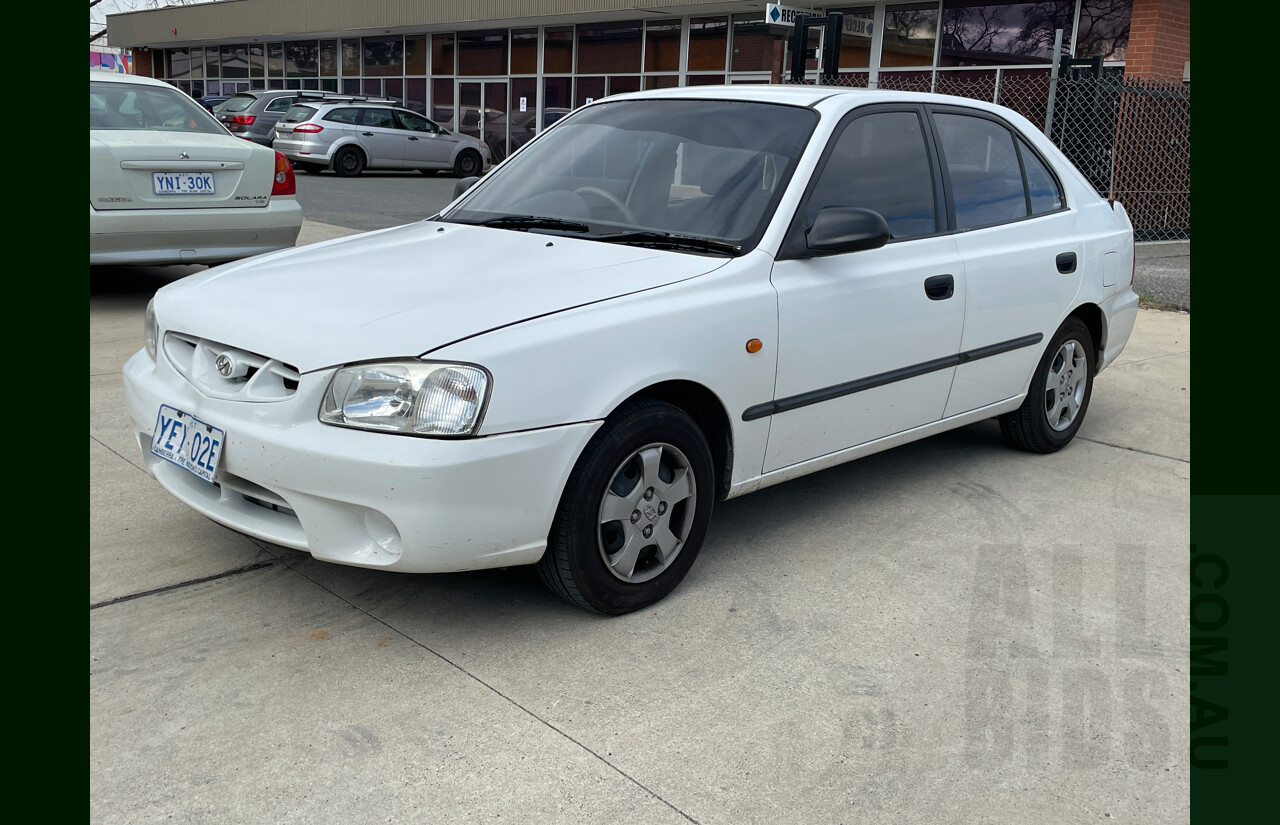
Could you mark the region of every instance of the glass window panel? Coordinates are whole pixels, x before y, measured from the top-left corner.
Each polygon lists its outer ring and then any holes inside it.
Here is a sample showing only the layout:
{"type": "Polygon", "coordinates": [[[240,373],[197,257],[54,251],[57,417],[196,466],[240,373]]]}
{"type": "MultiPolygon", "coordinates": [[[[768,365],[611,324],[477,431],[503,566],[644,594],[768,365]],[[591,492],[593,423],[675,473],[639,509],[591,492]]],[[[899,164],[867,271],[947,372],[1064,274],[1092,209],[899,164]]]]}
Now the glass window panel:
{"type": "Polygon", "coordinates": [[[610,77],[609,82],[608,91],[610,95],[623,93],[640,91],[641,87],[641,77],[634,75],[629,76],[616,76],[610,77]]]}
{"type": "Polygon", "coordinates": [[[649,21],[646,25],[644,71],[649,72],[679,72],[679,61],[682,24],[678,19],[673,21],[649,21]]]}
{"type": "Polygon", "coordinates": [[[394,99],[399,103],[403,103],[404,91],[403,80],[399,78],[389,78],[384,81],[384,96],[394,99]]]}
{"type": "Polygon", "coordinates": [[[508,117],[510,148],[514,151],[529,141],[536,133],[536,118],[538,107],[538,82],[535,77],[513,78],[510,83],[511,106],[508,117]]]}
{"type": "Polygon", "coordinates": [[[549,77],[544,80],[544,104],[547,109],[556,108],[572,108],[571,91],[572,79],[567,77],[549,77]]]}
{"type": "Polygon", "coordinates": [[[821,172],[806,207],[806,216],[810,224],[821,209],[830,206],[870,208],[885,216],[894,239],[928,235],[938,231],[932,169],[926,149],[923,129],[917,114],[910,112],[887,112],[863,116],[852,121],[838,137],[830,157],[821,172]]]}
{"type": "Polygon", "coordinates": [[[373,79],[365,78],[362,83],[362,93],[368,96],[379,97],[383,96],[382,79],[373,79]]]}
{"type": "Polygon", "coordinates": [[[678,75],[653,75],[644,77],[644,86],[645,90],[665,88],[674,88],[679,86],[679,79],[678,75]]]}
{"type": "Polygon", "coordinates": [[[1019,138],[1018,143],[1026,176],[1033,214],[1040,214],[1055,211],[1064,205],[1062,190],[1057,180],[1026,142],[1019,138]]]}
{"type": "Polygon", "coordinates": [[[511,74],[537,74],[537,29],[519,29],[511,31],[511,74]]]}
{"type": "Polygon", "coordinates": [[[424,115],[427,113],[427,80],[423,78],[410,78],[405,80],[405,107],[424,115]]]}
{"type": "Polygon", "coordinates": [[[641,65],[641,28],[639,20],[578,25],[578,72],[591,73],[639,73],[641,65]]]}
{"type": "Polygon", "coordinates": [[[454,82],[450,79],[437,79],[432,81],[432,108],[429,117],[442,127],[451,131],[454,129],[454,82]]]}
{"type": "Polygon", "coordinates": [[[339,56],[337,40],[320,40],[319,45],[319,75],[327,77],[336,77],[339,73],[339,56]]]}
{"type": "Polygon", "coordinates": [[[573,29],[570,25],[565,27],[547,28],[544,33],[545,37],[544,54],[544,72],[549,74],[556,73],[569,73],[573,71],[573,29]]]}
{"type": "Polygon", "coordinates": [[[872,23],[874,16],[874,6],[833,8],[829,10],[841,12],[845,17],[841,39],[841,52],[839,66],[843,69],[852,69],[869,68],[870,62],[872,23]]]}
{"type": "Polygon", "coordinates": [[[427,40],[425,35],[405,37],[405,75],[427,75],[427,40]]]}
{"type": "Polygon", "coordinates": [[[480,32],[458,32],[459,56],[458,74],[464,76],[487,76],[507,74],[507,59],[508,39],[507,30],[493,30],[480,32]]]}
{"type": "Polygon", "coordinates": [[[191,49],[190,78],[201,78],[205,77],[205,49],[202,47],[196,47],[191,49]]]}
{"type": "Polygon", "coordinates": [[[455,51],[454,34],[449,34],[435,34],[431,36],[432,59],[431,72],[433,76],[450,76],[454,75],[455,51]]]}
{"type": "Polygon", "coordinates": [[[1078,31],[1073,52],[1076,57],[1085,58],[1101,55],[1105,60],[1114,61],[1125,60],[1128,44],[1133,6],[1133,0],[1082,0],[1078,31]]]}
{"type": "Polygon", "coordinates": [[[250,44],[248,48],[249,70],[249,76],[253,78],[261,78],[265,76],[266,69],[265,54],[265,49],[263,44],[250,44]]]}
{"type": "Polygon", "coordinates": [[[221,47],[221,76],[225,79],[236,79],[250,77],[248,45],[235,45],[221,47]]]}
{"type": "Polygon", "coordinates": [[[731,71],[771,71],[774,63],[775,38],[770,35],[763,14],[739,14],[732,17],[732,44],[731,71]]]}
{"type": "Polygon", "coordinates": [[[191,56],[190,49],[167,49],[166,54],[167,71],[166,76],[171,79],[189,78],[191,71],[191,56]]]}
{"type": "Polygon", "coordinates": [[[360,39],[344,39],[341,43],[341,72],[344,77],[358,78],[360,74],[361,62],[360,39]]]}
{"type": "Polygon", "coordinates": [[[1051,0],[1047,2],[1002,4],[972,0],[945,0],[943,9],[939,66],[995,65],[1050,62],[1056,29],[1064,30],[1064,42],[1069,46],[1075,0],[1051,0]]]}
{"type": "Polygon", "coordinates": [[[318,41],[298,41],[285,43],[286,67],[286,76],[291,78],[314,77],[318,76],[318,41]]]}
{"type": "Polygon", "coordinates": [[[344,78],[342,82],[342,90],[343,94],[354,95],[360,94],[361,88],[361,81],[357,78],[344,78]]]}
{"type": "Polygon", "coordinates": [[[938,7],[936,3],[915,3],[889,6],[886,10],[881,62],[881,67],[918,66],[932,66],[938,19],[938,7]]]}
{"type": "Polygon", "coordinates": [[[589,102],[602,98],[605,93],[605,78],[601,76],[594,77],[576,77],[574,107],[585,105],[589,102]]]}
{"type": "Polygon", "coordinates": [[[1012,136],[1003,126],[982,118],[937,113],[935,118],[950,178],[958,228],[962,230],[1001,223],[1027,216],[1026,198],[1021,169],[1012,136]]]}
{"type": "Polygon", "coordinates": [[[690,19],[690,26],[688,69],[692,71],[724,71],[726,64],[726,51],[728,39],[728,17],[706,17],[690,19]]]}
{"type": "Polygon", "coordinates": [[[363,76],[368,77],[402,76],[404,66],[403,37],[391,37],[389,38],[364,38],[362,42],[363,62],[362,60],[363,76]]]}
{"type": "Polygon", "coordinates": [[[707,85],[717,85],[726,83],[724,74],[704,75],[687,75],[687,83],[690,86],[707,85]]]}
{"type": "MultiPolygon", "coordinates": [[[[273,77],[282,77],[284,74],[284,48],[283,43],[269,43],[267,49],[267,64],[268,76],[273,77]]],[[[284,88],[281,86],[271,87],[274,88],[284,88]]]]}
{"type": "Polygon", "coordinates": [[[267,88],[271,90],[280,90],[285,88],[283,79],[268,79],[267,88]]]}

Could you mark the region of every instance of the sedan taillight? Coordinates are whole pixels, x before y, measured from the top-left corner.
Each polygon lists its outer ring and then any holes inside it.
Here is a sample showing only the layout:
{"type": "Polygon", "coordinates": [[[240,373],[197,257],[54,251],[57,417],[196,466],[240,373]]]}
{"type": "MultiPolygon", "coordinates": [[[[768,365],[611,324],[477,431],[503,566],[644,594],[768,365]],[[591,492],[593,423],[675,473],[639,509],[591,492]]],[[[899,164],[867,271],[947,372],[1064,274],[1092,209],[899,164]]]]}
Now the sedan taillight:
{"type": "Polygon", "coordinates": [[[275,155],[275,170],[271,195],[296,195],[296,181],[292,166],[287,158],[281,153],[277,151],[275,155]]]}
{"type": "Polygon", "coordinates": [[[306,133],[310,134],[314,133],[318,133],[322,131],[323,127],[317,124],[311,123],[304,123],[293,128],[293,133],[306,133]]]}
{"type": "Polygon", "coordinates": [[[257,117],[252,115],[236,115],[231,118],[231,123],[243,125],[251,125],[257,117]]]}

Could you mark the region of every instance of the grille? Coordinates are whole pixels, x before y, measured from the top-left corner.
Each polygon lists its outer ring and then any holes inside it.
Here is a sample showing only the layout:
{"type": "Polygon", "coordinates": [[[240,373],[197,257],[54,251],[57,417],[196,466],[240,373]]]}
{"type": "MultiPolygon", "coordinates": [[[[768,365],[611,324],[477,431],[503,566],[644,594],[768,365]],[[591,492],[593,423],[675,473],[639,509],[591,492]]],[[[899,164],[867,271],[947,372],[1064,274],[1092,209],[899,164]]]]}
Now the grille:
{"type": "Polygon", "coordinates": [[[297,368],[284,362],[217,342],[177,332],[167,332],[164,338],[164,351],[168,359],[183,376],[205,395],[216,398],[252,402],[268,402],[285,400],[296,392],[301,376],[297,368]],[[229,375],[225,375],[218,369],[219,359],[223,359],[229,375]]]}

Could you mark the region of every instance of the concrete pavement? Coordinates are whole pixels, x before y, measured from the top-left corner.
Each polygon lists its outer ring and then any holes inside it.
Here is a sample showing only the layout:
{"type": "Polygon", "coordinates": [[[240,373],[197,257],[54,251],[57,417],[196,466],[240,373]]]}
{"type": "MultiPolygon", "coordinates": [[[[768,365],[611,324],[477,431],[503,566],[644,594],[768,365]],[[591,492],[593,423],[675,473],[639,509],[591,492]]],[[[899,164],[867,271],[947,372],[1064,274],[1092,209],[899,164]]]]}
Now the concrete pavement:
{"type": "MultiPolygon", "coordinates": [[[[434,576],[403,576],[331,565],[227,531],[175,502],[143,472],[124,409],[119,365],[141,345],[142,311],[154,288],[191,270],[123,269],[91,286],[90,815],[93,823],[416,822],[616,823],[1107,822],[1169,823],[1189,821],[1186,709],[1190,442],[1190,316],[1144,309],[1125,354],[1095,384],[1093,403],[1077,442],[1052,457],[1007,450],[993,422],[985,422],[718,505],[700,560],[674,596],[641,613],[610,620],[580,612],[545,592],[529,568],[434,576]]],[[[300,244],[349,232],[308,222],[300,244]]]]}

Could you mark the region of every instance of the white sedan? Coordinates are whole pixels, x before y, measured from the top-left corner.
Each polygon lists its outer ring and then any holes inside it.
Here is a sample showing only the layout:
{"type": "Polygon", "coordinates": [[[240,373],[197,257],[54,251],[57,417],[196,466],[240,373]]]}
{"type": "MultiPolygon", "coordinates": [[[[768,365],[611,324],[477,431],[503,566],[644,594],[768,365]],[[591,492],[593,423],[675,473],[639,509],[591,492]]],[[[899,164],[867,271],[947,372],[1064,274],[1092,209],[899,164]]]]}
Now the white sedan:
{"type": "Polygon", "coordinates": [[[148,78],[90,69],[90,264],[144,264],[221,263],[294,246],[303,221],[291,165],[280,153],[233,137],[206,109],[173,86],[148,78]]]}
{"type": "Polygon", "coordinates": [[[715,502],[994,416],[1013,447],[1047,454],[1068,445],[1085,419],[1095,376],[1122,352],[1136,318],[1133,230],[1122,205],[1104,200],[1029,121],[997,105],[927,94],[736,86],[686,88],[620,95],[581,108],[518,151],[439,214],[419,222],[200,272],[159,290],[147,315],[147,346],[125,365],[126,400],[146,467],[168,491],[208,517],[250,535],[337,563],[408,572],[453,571],[533,563],[551,590],[580,607],[617,615],[649,605],[673,591],[695,561],[715,502]]]}

